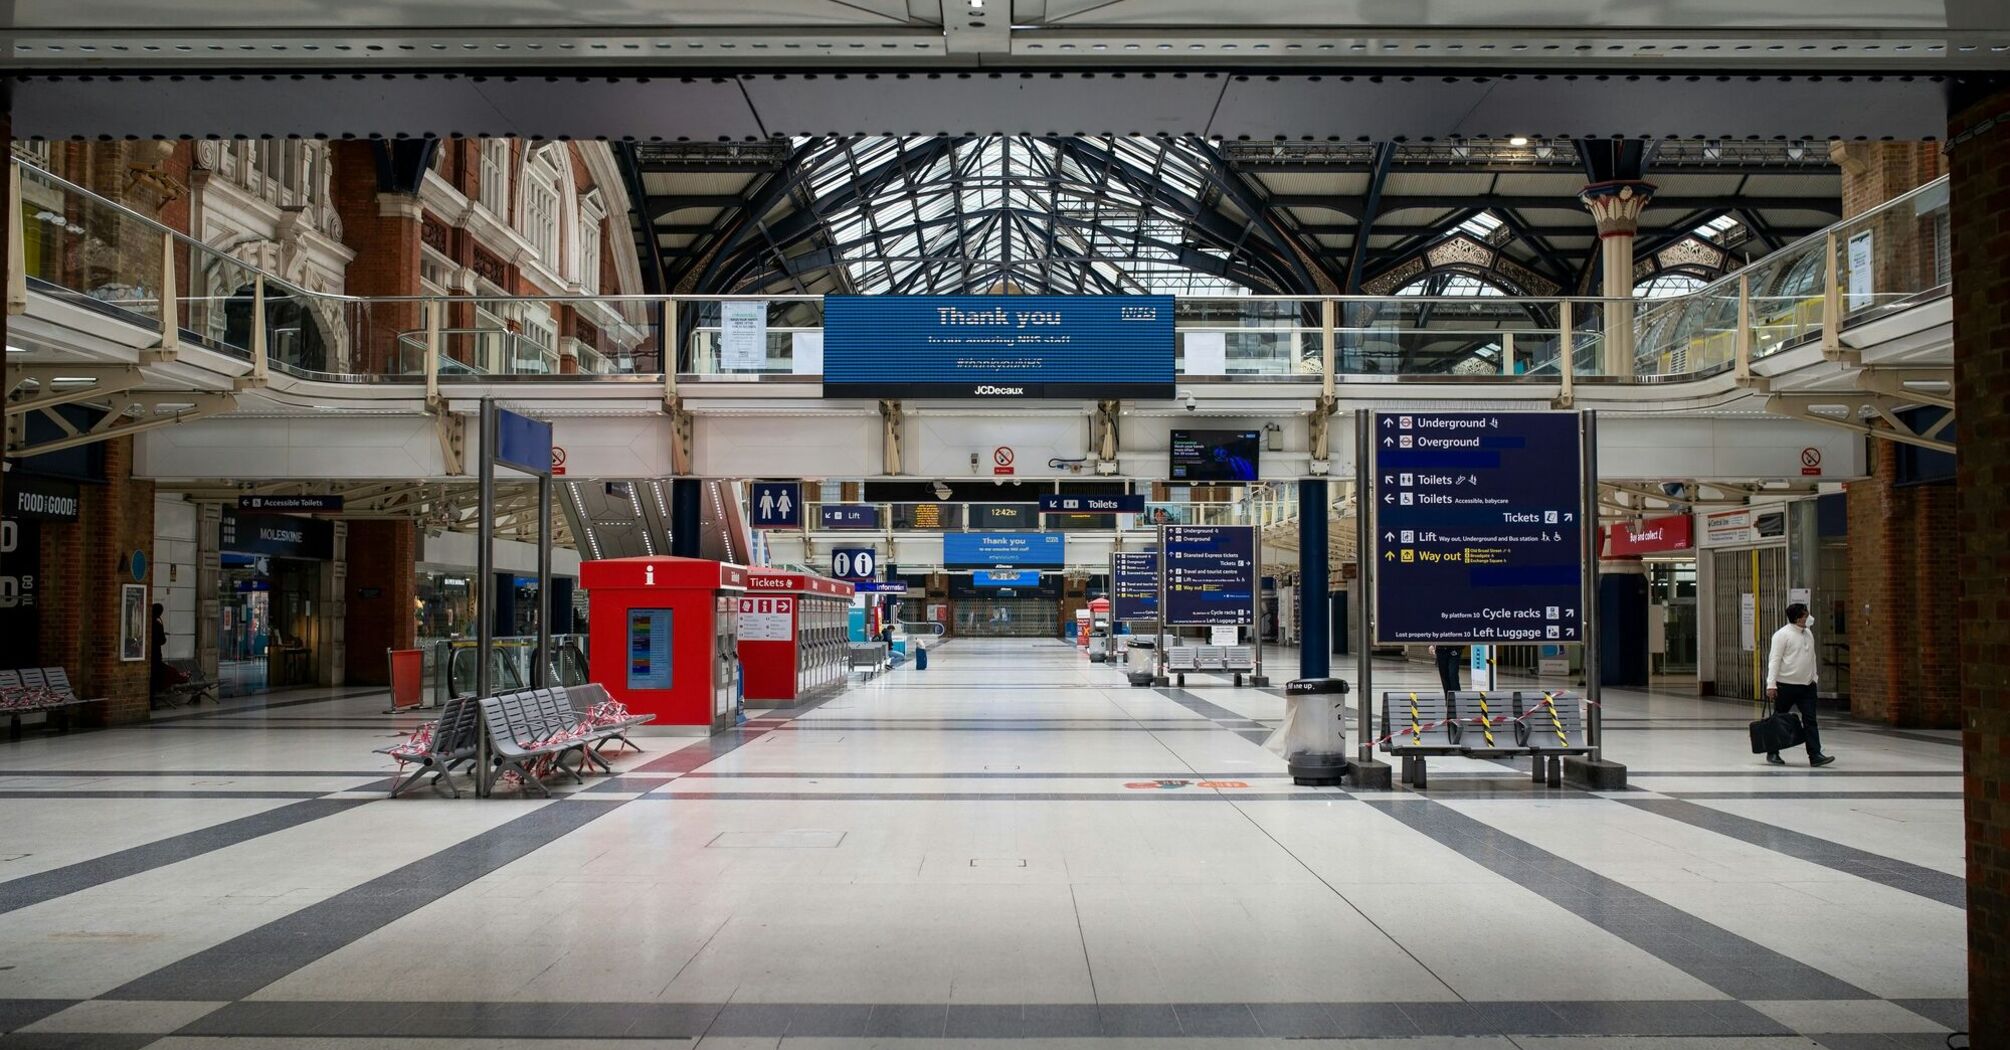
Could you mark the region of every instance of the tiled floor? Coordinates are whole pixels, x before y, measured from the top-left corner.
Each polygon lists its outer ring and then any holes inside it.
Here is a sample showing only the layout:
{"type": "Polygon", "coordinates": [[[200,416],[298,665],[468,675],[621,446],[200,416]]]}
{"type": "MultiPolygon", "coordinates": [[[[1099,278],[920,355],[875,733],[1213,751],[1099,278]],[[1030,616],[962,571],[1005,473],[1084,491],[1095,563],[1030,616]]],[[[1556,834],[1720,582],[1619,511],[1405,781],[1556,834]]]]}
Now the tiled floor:
{"type": "MultiPolygon", "coordinates": [[[[1836,766],[1769,768],[1745,751],[1747,707],[1661,694],[1607,694],[1608,755],[1630,766],[1631,790],[1597,794],[1536,786],[1519,763],[1434,758],[1427,792],[1297,788],[1259,740],[1285,709],[1279,694],[1195,676],[1186,689],[1142,690],[1058,643],[962,641],[937,649],[929,671],[899,670],[816,705],[758,714],[746,728],[705,742],[663,737],[556,800],[380,797],[390,764],[369,753],[414,725],[366,690],[309,691],[170,712],[148,727],[22,740],[0,751],[0,1048],[755,1047],[1146,1047],[1604,1048],[1941,1047],[1966,1014],[1959,755],[1954,733],[1894,733],[1834,720],[1824,729],[1836,766]]],[[[1430,682],[1429,667],[1378,665],[1378,685],[1430,682]]]]}

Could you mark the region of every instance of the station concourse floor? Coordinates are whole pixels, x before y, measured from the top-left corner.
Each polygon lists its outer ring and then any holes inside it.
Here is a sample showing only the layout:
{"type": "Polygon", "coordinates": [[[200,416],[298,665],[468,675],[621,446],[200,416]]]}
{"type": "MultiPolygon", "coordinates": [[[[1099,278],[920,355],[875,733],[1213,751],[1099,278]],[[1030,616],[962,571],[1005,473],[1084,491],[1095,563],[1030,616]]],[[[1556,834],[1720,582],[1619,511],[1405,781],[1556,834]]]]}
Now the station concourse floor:
{"type": "MultiPolygon", "coordinates": [[[[0,1048],[700,1047],[709,1050],[1032,1045],[1046,1047],[1650,1048],[1939,1048],[1965,1018],[1962,807],[1958,736],[1825,721],[1831,768],[1768,767],[1745,746],[1750,706],[1628,691],[1607,693],[1608,756],[1631,767],[1628,791],[1598,794],[1532,785],[1525,763],[1433,758],[1428,791],[1296,788],[1259,740],[1284,711],[1281,694],[1194,675],[1185,689],[1139,689],[1057,641],[962,640],[820,703],[764,713],[712,740],[662,737],[552,801],[382,795],[391,764],[372,753],[420,720],[383,714],[383,694],[361,689],[298,692],[164,713],[149,725],[0,744],[0,1048]]],[[[1378,687],[1434,682],[1430,666],[1377,662],[1378,687]]],[[[1293,654],[1272,653],[1274,683],[1294,676],[1293,654]]]]}

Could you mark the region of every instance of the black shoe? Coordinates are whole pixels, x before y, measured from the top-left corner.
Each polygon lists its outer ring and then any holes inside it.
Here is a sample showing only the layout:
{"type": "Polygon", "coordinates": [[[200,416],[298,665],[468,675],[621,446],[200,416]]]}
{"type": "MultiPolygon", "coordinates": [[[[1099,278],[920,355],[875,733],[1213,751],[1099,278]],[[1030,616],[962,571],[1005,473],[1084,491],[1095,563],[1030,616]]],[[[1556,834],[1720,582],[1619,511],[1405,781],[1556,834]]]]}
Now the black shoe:
{"type": "Polygon", "coordinates": [[[1832,763],[1836,760],[1833,756],[1825,755],[1810,758],[1810,767],[1821,767],[1832,763]]]}
{"type": "Polygon", "coordinates": [[[1786,763],[1777,752],[1769,752],[1766,756],[1767,764],[1784,766],[1786,763]]]}

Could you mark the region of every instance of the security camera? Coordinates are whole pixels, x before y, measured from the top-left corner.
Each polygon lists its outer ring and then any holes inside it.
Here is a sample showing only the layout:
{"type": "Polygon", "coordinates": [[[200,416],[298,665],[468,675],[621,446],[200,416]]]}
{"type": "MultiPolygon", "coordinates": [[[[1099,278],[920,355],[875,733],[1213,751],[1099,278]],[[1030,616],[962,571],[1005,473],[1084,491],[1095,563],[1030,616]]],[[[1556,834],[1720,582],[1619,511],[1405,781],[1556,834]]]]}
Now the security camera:
{"type": "Polygon", "coordinates": [[[1197,399],[1192,391],[1187,390],[1185,391],[1180,391],[1179,395],[1182,399],[1185,409],[1190,412],[1197,411],[1197,399]]]}

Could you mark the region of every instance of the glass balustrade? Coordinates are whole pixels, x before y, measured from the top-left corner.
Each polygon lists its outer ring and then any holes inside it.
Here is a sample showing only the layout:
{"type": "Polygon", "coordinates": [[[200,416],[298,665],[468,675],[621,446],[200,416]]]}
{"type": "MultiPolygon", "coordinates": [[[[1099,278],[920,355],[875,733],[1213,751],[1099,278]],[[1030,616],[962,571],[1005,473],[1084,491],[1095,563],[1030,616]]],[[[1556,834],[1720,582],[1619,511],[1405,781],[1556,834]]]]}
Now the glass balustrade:
{"type": "MultiPolygon", "coordinates": [[[[822,374],[822,301],[814,296],[355,297],[312,291],[259,271],[256,260],[204,245],[31,165],[21,164],[22,269],[32,292],[49,300],[158,328],[165,285],[164,249],[174,262],[174,313],[184,343],[240,359],[253,359],[261,341],[268,371],[311,378],[410,383],[432,372],[444,383],[516,379],[564,382],[633,377],[661,379],[667,366],[696,381],[783,381],[822,374]]],[[[1605,381],[1706,376],[1734,368],[1743,347],[1753,360],[1818,341],[1832,311],[1847,324],[1864,324],[1946,294],[1949,268],[1947,182],[1943,179],[1776,251],[1759,262],[1683,296],[1635,302],[1498,296],[1186,297],[1176,302],[1174,351],[1180,382],[1319,382],[1326,366],[1329,300],[1334,377],[1343,381],[1556,382],[1568,376],[1605,381]],[[1607,316],[1631,330],[1608,331],[1607,316]]]]}

